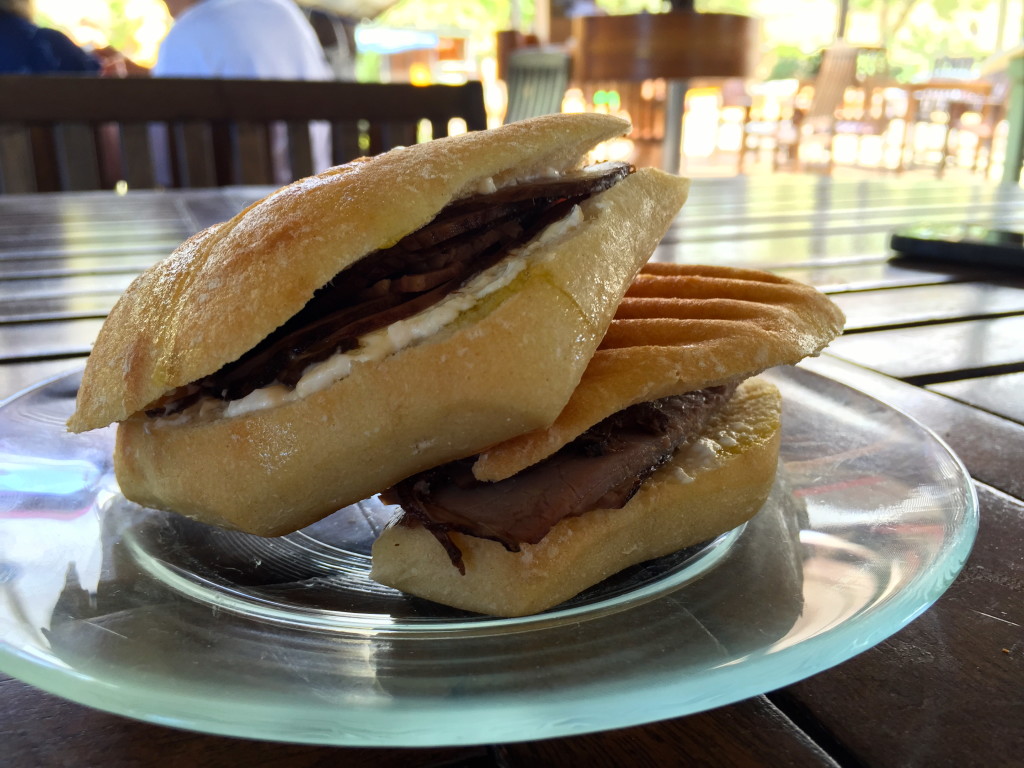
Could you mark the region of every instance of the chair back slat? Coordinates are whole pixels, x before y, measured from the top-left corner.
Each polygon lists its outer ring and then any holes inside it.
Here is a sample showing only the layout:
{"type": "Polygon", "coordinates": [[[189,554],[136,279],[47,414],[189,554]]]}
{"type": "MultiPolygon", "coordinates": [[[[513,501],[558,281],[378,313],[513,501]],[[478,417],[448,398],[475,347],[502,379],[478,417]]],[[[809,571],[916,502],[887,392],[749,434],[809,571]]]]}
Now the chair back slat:
{"type": "Polygon", "coordinates": [[[507,76],[508,100],[504,122],[509,123],[528,118],[560,112],[565,92],[569,85],[571,72],[571,56],[567,51],[541,50],[518,50],[509,54],[507,76]]]}
{"type": "Polygon", "coordinates": [[[96,142],[97,138],[96,128],[89,123],[82,121],[69,121],[58,126],[56,134],[58,163],[62,171],[61,185],[63,189],[74,191],[93,190],[101,187],[101,176],[96,142]]]}
{"type": "Polygon", "coordinates": [[[185,187],[200,187],[217,186],[216,167],[214,160],[211,130],[209,125],[199,120],[186,120],[172,125],[169,133],[173,147],[171,155],[176,162],[172,172],[175,185],[185,187]]]}
{"type": "Polygon", "coordinates": [[[846,90],[857,82],[857,60],[859,48],[838,44],[824,50],[820,71],[814,81],[814,93],[807,117],[812,121],[816,119],[829,120],[834,119],[836,113],[843,103],[846,90]]]}
{"type": "Polygon", "coordinates": [[[332,161],[336,163],[343,162],[338,158],[354,158],[367,154],[368,146],[366,151],[362,148],[361,141],[365,134],[359,125],[359,121],[353,120],[331,122],[332,161]]]}
{"type": "Polygon", "coordinates": [[[435,137],[447,135],[449,120],[461,117],[471,131],[486,128],[482,86],[475,81],[461,86],[416,86],[401,84],[192,79],[124,79],[0,76],[0,191],[5,193],[108,188],[122,180],[130,187],[174,186],[189,187],[273,183],[282,170],[272,162],[275,149],[285,157],[284,169],[294,179],[312,172],[318,155],[310,135],[311,120],[332,126],[331,160],[334,164],[416,142],[420,120],[430,121],[435,137]]]}
{"type": "Polygon", "coordinates": [[[32,159],[33,149],[31,130],[23,125],[0,125],[0,192],[37,192],[36,175],[32,159]]]}
{"type": "Polygon", "coordinates": [[[234,155],[236,164],[236,182],[245,185],[254,185],[271,184],[274,180],[272,163],[271,134],[281,132],[271,130],[282,126],[269,126],[264,123],[245,121],[237,123],[235,136],[236,142],[234,155]]]}
{"type": "Polygon", "coordinates": [[[31,138],[32,150],[31,155],[35,170],[35,186],[38,191],[56,191],[61,189],[61,173],[58,158],[56,132],[57,125],[48,125],[32,124],[29,128],[31,138]]]}
{"type": "Polygon", "coordinates": [[[300,121],[291,121],[287,123],[289,158],[292,171],[297,178],[312,175],[314,167],[310,134],[311,127],[308,123],[300,121]]]}
{"type": "Polygon", "coordinates": [[[150,128],[146,123],[126,122],[120,126],[121,167],[123,171],[124,179],[130,188],[149,188],[155,186],[156,181],[152,163],[150,139],[150,128]]]}
{"type": "Polygon", "coordinates": [[[238,184],[235,174],[236,164],[234,154],[235,139],[234,134],[234,126],[228,121],[214,121],[209,126],[209,133],[210,145],[209,152],[212,156],[212,175],[213,181],[206,185],[195,185],[198,186],[222,186],[238,184]]]}
{"type": "Polygon", "coordinates": [[[406,120],[396,120],[387,119],[371,121],[369,133],[369,155],[375,155],[397,146],[407,146],[417,143],[417,122],[406,120]]]}

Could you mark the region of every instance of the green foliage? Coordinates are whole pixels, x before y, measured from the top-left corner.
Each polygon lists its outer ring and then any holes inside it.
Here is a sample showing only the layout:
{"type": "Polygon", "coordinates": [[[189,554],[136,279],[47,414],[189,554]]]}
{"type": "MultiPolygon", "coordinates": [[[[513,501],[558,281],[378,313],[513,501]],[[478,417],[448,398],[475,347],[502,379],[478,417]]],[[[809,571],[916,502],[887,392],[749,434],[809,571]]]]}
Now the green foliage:
{"type": "Polygon", "coordinates": [[[135,34],[142,24],[142,19],[129,19],[125,12],[126,0],[107,0],[111,11],[112,24],[108,31],[110,45],[120,51],[132,51],[135,47],[135,34]]]}
{"type": "Polygon", "coordinates": [[[931,0],[931,3],[938,15],[942,18],[948,20],[953,20],[955,12],[968,10],[973,11],[979,11],[984,9],[990,4],[989,0],[931,0]]]}
{"type": "Polygon", "coordinates": [[[810,79],[815,75],[820,67],[821,59],[821,51],[808,55],[796,45],[778,45],[769,53],[774,62],[766,79],[770,80],[789,79],[810,79]]]}
{"type": "Polygon", "coordinates": [[[376,82],[380,80],[381,73],[383,65],[382,57],[377,53],[361,51],[356,57],[355,62],[355,79],[360,82],[376,82]]]}
{"type": "MultiPolygon", "coordinates": [[[[109,45],[129,56],[133,55],[137,50],[136,34],[143,23],[142,18],[130,18],[126,11],[130,0],[106,0],[110,10],[109,17],[103,20],[91,19],[96,25],[109,45]]],[[[57,29],[66,32],[77,20],[77,15],[73,18],[57,18],[38,10],[34,17],[35,22],[41,26],[57,29]]]]}
{"type": "Polygon", "coordinates": [[[60,28],[61,24],[45,13],[37,11],[34,17],[34,21],[37,25],[49,28],[60,28]]]}

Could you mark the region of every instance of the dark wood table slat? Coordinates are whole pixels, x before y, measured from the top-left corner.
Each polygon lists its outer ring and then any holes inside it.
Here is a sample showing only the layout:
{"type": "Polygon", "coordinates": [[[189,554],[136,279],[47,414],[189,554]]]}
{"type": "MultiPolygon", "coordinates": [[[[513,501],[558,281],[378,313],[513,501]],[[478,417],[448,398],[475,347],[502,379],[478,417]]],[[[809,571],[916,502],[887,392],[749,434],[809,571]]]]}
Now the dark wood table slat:
{"type": "Polygon", "coordinates": [[[928,389],[944,394],[987,411],[999,414],[1024,424],[1024,372],[999,376],[993,376],[947,382],[929,385],[928,389]]]}
{"type": "Polygon", "coordinates": [[[104,318],[117,300],[118,294],[106,294],[83,294],[70,296],[30,299],[17,299],[0,304],[0,324],[39,322],[75,319],[104,318]]]}
{"type": "Polygon", "coordinates": [[[868,330],[970,318],[974,319],[1013,314],[1024,314],[1024,288],[999,285],[966,285],[948,283],[928,286],[910,286],[897,291],[877,290],[842,294],[832,297],[847,316],[846,332],[868,330]]]}
{"type": "Polygon", "coordinates": [[[3,375],[0,379],[0,400],[4,400],[55,376],[67,374],[81,369],[85,362],[84,358],[68,358],[64,359],[3,364],[3,375]]]}
{"type": "MultiPolygon", "coordinates": [[[[761,222],[745,217],[742,224],[737,224],[735,218],[724,217],[721,224],[713,225],[709,223],[687,226],[684,221],[669,231],[665,240],[666,244],[713,242],[725,237],[731,240],[793,240],[810,237],[817,242],[825,240],[865,245],[878,242],[887,247],[893,230],[917,223],[908,211],[887,211],[883,213],[866,214],[862,211],[852,210],[843,214],[833,214],[825,223],[819,222],[809,225],[805,217],[795,215],[791,221],[780,221],[778,217],[767,217],[761,222]]],[[[996,209],[987,215],[981,215],[969,222],[1000,229],[1018,230],[1024,223],[1024,212],[1003,213],[996,209]]],[[[955,209],[937,209],[929,213],[936,221],[960,220],[955,209]]]]}
{"type": "Polygon", "coordinates": [[[589,768],[619,768],[623,766],[678,766],[705,765],[723,768],[765,765],[796,768],[839,768],[835,761],[765,697],[757,697],[733,706],[695,715],[683,720],[672,720],[641,727],[553,740],[507,745],[500,750],[501,765],[510,768],[534,768],[538,766],[577,766],[589,768]]]}
{"type": "Polygon", "coordinates": [[[59,357],[70,357],[87,355],[103,321],[95,318],[86,320],[60,321],[36,324],[13,324],[0,327],[0,363],[15,361],[19,362],[59,357]]]}
{"type": "Polygon", "coordinates": [[[818,358],[802,362],[801,366],[838,380],[902,411],[919,421],[943,439],[964,463],[972,477],[1018,498],[1024,498],[1024,474],[1021,470],[1021,459],[1024,455],[1024,432],[1019,425],[1001,416],[976,409],[955,400],[876,373],[826,354],[818,358]]]}
{"type": "Polygon", "coordinates": [[[995,202],[1009,209],[1020,201],[1019,189],[988,184],[981,181],[971,184],[936,184],[908,182],[902,179],[873,178],[860,181],[837,181],[833,179],[804,176],[701,179],[697,181],[683,217],[707,212],[712,215],[724,208],[746,213],[806,211],[829,211],[851,207],[868,211],[896,206],[915,208],[920,215],[936,205],[957,205],[966,217],[978,207],[995,202]]]}
{"type": "Polygon", "coordinates": [[[1024,561],[1008,542],[1019,540],[1024,523],[1024,503],[981,485],[979,492],[983,520],[977,544],[962,574],[936,605],[898,634],[835,668],[790,687],[773,697],[799,721],[808,714],[861,765],[894,765],[925,768],[936,766],[1019,766],[1024,750],[1024,698],[1020,684],[1024,670],[1024,561]],[[836,696],[836,690],[849,691],[849,695],[836,696]]]}
{"type": "Polygon", "coordinates": [[[190,232],[182,232],[180,237],[144,238],[138,240],[121,243],[113,242],[99,242],[84,244],[38,244],[24,243],[19,247],[5,250],[0,261],[0,267],[5,267],[9,263],[22,261],[63,260],[74,258],[82,258],[105,259],[110,257],[148,255],[155,261],[171,253],[190,232]]]}
{"type": "Polygon", "coordinates": [[[487,746],[400,750],[359,749],[271,743],[189,733],[124,718],[78,705],[48,694],[43,694],[16,680],[0,680],[0,722],[40,723],[43,727],[4,729],[2,764],[7,768],[65,768],[69,766],[103,766],[107,768],[136,768],[140,766],[200,766],[212,768],[251,765],[263,768],[315,768],[340,765],[350,768],[407,768],[411,766],[453,766],[472,760],[476,765],[497,767],[487,746]]]}
{"type": "Polygon", "coordinates": [[[148,255],[129,255],[104,259],[100,257],[89,258],[71,257],[64,259],[28,259],[0,262],[0,281],[23,281],[50,278],[102,275],[131,274],[136,275],[169,253],[169,251],[152,256],[148,255]]]}
{"type": "Polygon", "coordinates": [[[135,276],[135,271],[130,272],[99,274],[85,274],[43,277],[28,279],[0,279],[0,302],[30,301],[44,299],[68,298],[80,295],[86,296],[109,294],[120,295],[135,276]]]}
{"type": "Polygon", "coordinates": [[[762,268],[789,278],[814,285],[824,292],[834,295],[891,288],[903,288],[964,282],[973,276],[966,270],[953,272],[909,266],[886,259],[872,261],[859,261],[849,262],[808,260],[806,265],[796,266],[789,262],[781,264],[764,264],[762,268]]]}
{"type": "Polygon", "coordinates": [[[830,353],[895,377],[923,384],[970,377],[984,371],[1007,372],[1024,369],[1024,351],[1020,342],[1024,337],[1024,315],[954,322],[885,331],[885,343],[881,345],[876,337],[879,331],[845,336],[830,345],[830,353]]]}
{"type": "Polygon", "coordinates": [[[180,219],[180,213],[163,220],[153,220],[148,217],[134,220],[130,218],[99,221],[82,220],[28,221],[0,228],[0,248],[3,252],[24,247],[28,244],[35,245],[51,244],[66,247],[86,243],[98,246],[125,242],[137,245],[150,239],[179,240],[189,234],[188,229],[180,219]]]}

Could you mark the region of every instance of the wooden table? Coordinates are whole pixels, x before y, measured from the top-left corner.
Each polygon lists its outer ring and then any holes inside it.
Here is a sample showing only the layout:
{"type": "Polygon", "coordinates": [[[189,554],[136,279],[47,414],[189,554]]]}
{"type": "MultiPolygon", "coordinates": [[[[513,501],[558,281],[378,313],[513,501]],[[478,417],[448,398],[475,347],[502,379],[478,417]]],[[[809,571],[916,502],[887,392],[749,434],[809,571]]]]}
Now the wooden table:
{"type": "Polygon", "coordinates": [[[909,167],[914,165],[916,142],[915,134],[919,124],[931,122],[930,118],[921,114],[923,104],[929,100],[934,104],[941,104],[947,113],[940,158],[936,174],[941,179],[949,157],[951,131],[966,111],[978,110],[983,123],[991,122],[991,112],[997,107],[990,99],[993,87],[991,82],[984,80],[964,80],[940,78],[917,83],[902,84],[897,86],[906,93],[906,108],[903,117],[904,127],[897,171],[902,171],[907,165],[907,148],[910,147],[909,167]]]}
{"type": "MultiPolygon", "coordinates": [[[[1018,766],[1024,751],[1024,307],[1024,275],[891,262],[886,240],[892,227],[918,219],[966,220],[1024,229],[1024,192],[1020,189],[889,180],[848,182],[815,177],[776,177],[697,181],[687,207],[658,250],[658,258],[762,267],[814,283],[833,295],[849,316],[848,333],[808,367],[860,389],[914,416],[950,443],[976,480],[982,518],[979,539],[963,573],[936,605],[902,631],[846,663],[781,690],[698,715],[617,731],[528,743],[411,750],[358,749],[272,744],[204,735],[136,722],[67,702],[0,674],[0,764],[13,767],[177,765],[348,766],[435,765],[480,766],[588,765],[1018,766]]],[[[134,274],[168,252],[187,234],[228,216],[258,193],[253,189],[175,193],[88,193],[0,198],[0,397],[53,374],[80,366],[106,311],[134,274]]]]}

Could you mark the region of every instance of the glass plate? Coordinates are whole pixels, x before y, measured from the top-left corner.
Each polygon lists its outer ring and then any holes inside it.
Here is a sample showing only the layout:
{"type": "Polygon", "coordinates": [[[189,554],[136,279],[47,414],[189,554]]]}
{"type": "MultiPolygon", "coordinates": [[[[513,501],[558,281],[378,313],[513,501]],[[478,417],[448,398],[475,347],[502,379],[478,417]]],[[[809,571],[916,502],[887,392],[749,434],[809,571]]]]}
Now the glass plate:
{"type": "Polygon", "coordinates": [[[496,619],[444,609],[368,581],[369,544],[391,511],[372,501],[351,507],[299,533],[271,540],[220,531],[128,503],[119,495],[111,470],[112,429],[71,436],[62,427],[72,408],[79,377],[59,377],[0,406],[0,669],[31,684],[83,704],[156,723],[233,736],[320,744],[413,746],[491,743],[547,738],[639,724],[713,708],[792,683],[848,659],[898,630],[928,607],[954,579],[968,555],[978,526],[977,503],[969,476],[944,444],[915,421],[859,392],[805,371],[793,369],[770,373],[786,399],[779,475],[768,503],[751,522],[711,543],[631,569],[539,617],[496,619]]]}

